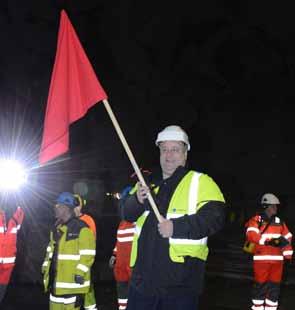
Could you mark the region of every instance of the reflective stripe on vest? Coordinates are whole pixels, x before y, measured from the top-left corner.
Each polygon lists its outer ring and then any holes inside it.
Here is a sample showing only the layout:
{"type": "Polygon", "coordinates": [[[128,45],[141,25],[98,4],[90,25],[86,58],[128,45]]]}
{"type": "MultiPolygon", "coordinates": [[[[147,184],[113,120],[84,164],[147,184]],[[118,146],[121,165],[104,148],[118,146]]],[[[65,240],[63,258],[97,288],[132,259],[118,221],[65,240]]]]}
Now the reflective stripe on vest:
{"type": "Polygon", "coordinates": [[[118,229],[117,234],[117,241],[121,243],[127,242],[131,242],[133,241],[133,237],[135,232],[135,227],[131,227],[133,228],[118,229]]]}
{"type": "Polygon", "coordinates": [[[141,233],[141,230],[146,219],[150,212],[151,211],[144,211],[144,213],[138,218],[136,222],[134,235],[133,238],[131,253],[130,258],[130,265],[132,268],[135,264],[135,263],[137,256],[137,252],[138,246],[137,248],[138,243],[138,239],[141,233]]]}
{"type": "Polygon", "coordinates": [[[14,263],[16,259],[16,257],[0,257],[0,262],[1,264],[5,264],[14,263]]]}
{"type": "MultiPolygon", "coordinates": [[[[196,213],[198,198],[199,178],[201,174],[197,173],[195,173],[192,177],[189,191],[188,210],[187,215],[192,215],[196,213]]],[[[207,237],[200,239],[182,239],[170,238],[169,241],[170,244],[177,244],[182,245],[180,244],[193,245],[207,245],[207,237]]],[[[167,219],[171,219],[181,217],[185,215],[186,214],[181,214],[167,213],[167,219]]]]}
{"type": "MultiPolygon", "coordinates": [[[[171,219],[181,217],[187,215],[191,215],[195,214],[198,210],[198,205],[199,199],[198,195],[199,187],[199,181],[202,174],[192,171],[190,171],[183,179],[178,186],[170,202],[167,214],[167,219],[171,219]]],[[[199,239],[169,238],[170,247],[169,251],[170,257],[172,261],[180,263],[184,262],[184,256],[188,256],[198,258],[203,260],[207,259],[208,252],[207,241],[207,237],[203,237],[205,238],[199,239]]]]}
{"type": "Polygon", "coordinates": [[[10,228],[12,229],[8,232],[6,232],[6,230],[4,226],[0,226],[0,233],[5,233],[3,232],[14,234],[16,234],[18,230],[19,230],[21,226],[19,225],[15,226],[17,227],[10,228]]]}
{"type": "Polygon", "coordinates": [[[89,287],[90,285],[90,281],[86,281],[82,284],[65,282],[56,282],[56,288],[76,288],[89,287]]]}
{"type": "Polygon", "coordinates": [[[65,297],[66,298],[62,297],[58,297],[54,296],[51,294],[50,295],[50,301],[54,303],[57,303],[67,305],[71,304],[76,302],[77,297],[76,296],[72,297],[67,297],[69,298],[65,297]]]}
{"type": "Polygon", "coordinates": [[[258,260],[262,261],[267,260],[265,261],[274,260],[279,261],[284,260],[284,259],[283,255],[254,255],[253,258],[253,260],[258,260]]]}

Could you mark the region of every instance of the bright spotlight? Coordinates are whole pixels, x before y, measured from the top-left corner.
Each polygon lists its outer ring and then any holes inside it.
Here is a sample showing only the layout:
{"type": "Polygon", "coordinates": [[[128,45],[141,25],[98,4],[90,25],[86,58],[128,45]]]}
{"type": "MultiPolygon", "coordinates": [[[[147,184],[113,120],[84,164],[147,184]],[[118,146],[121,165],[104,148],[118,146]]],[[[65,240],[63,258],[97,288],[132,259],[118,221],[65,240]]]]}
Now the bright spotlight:
{"type": "Polygon", "coordinates": [[[0,190],[3,191],[11,191],[16,190],[19,188],[25,183],[27,179],[27,175],[24,169],[20,163],[16,161],[7,159],[0,159],[0,190]]]}

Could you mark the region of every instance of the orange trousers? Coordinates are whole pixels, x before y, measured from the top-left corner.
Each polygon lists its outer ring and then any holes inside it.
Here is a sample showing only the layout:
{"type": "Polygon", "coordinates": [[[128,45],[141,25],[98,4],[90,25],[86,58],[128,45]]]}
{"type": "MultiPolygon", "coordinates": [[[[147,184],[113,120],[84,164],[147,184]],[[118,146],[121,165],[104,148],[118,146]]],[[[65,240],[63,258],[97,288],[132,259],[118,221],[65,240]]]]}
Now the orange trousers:
{"type": "Polygon", "coordinates": [[[253,269],[254,271],[254,281],[260,283],[269,282],[280,283],[282,278],[283,268],[283,261],[274,262],[270,262],[254,261],[253,269]]]}
{"type": "Polygon", "coordinates": [[[263,304],[266,300],[270,300],[272,302],[277,303],[279,298],[280,290],[280,285],[282,277],[283,269],[283,261],[274,262],[270,262],[254,261],[253,270],[254,268],[254,284],[252,292],[253,309],[256,309],[257,304],[263,304]]]}
{"type": "Polygon", "coordinates": [[[8,285],[11,275],[12,272],[15,264],[1,264],[0,262],[0,284],[8,285]]]}

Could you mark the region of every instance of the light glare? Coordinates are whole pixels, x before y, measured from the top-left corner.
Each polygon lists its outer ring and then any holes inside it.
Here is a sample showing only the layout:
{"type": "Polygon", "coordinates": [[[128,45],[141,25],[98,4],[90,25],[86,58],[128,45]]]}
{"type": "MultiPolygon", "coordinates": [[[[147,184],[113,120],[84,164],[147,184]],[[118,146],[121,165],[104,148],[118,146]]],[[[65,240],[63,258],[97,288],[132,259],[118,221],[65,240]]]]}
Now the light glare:
{"type": "Polygon", "coordinates": [[[12,160],[4,159],[0,159],[0,190],[16,190],[22,185],[26,182],[27,178],[26,172],[20,163],[16,161],[12,160]]]}

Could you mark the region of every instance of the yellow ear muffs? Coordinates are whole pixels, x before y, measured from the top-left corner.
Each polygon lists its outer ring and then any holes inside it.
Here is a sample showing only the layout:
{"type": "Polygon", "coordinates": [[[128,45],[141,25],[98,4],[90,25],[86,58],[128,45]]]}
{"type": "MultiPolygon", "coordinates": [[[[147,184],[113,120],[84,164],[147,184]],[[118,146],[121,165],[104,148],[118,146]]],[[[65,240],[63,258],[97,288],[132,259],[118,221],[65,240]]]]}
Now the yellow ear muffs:
{"type": "Polygon", "coordinates": [[[77,200],[78,204],[77,206],[81,207],[85,206],[86,202],[86,200],[82,199],[80,195],[76,194],[74,195],[77,200]]]}

